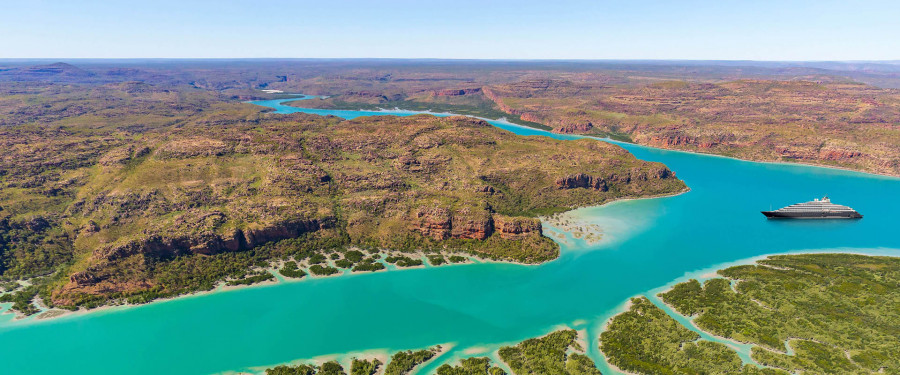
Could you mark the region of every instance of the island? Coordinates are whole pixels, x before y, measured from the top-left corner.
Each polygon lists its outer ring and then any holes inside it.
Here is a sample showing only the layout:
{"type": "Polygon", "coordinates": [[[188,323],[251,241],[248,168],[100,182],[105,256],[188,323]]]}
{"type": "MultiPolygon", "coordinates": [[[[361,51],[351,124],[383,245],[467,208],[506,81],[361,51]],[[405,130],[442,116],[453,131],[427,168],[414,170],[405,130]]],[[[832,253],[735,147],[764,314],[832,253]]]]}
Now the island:
{"type": "MultiPolygon", "coordinates": [[[[585,375],[601,375],[594,362],[583,353],[585,349],[578,341],[578,332],[570,328],[552,332],[545,336],[526,340],[514,346],[505,346],[497,350],[504,368],[509,368],[515,375],[536,374],[585,375]]],[[[378,359],[369,360],[353,358],[350,375],[362,374],[371,375],[377,373],[388,375],[400,375],[412,373],[419,366],[435,359],[442,354],[442,346],[414,351],[401,351],[392,355],[383,372],[379,372],[381,363],[378,359]]],[[[435,370],[438,375],[507,375],[506,371],[488,357],[461,358],[456,364],[443,364],[435,370]]],[[[346,374],[340,364],[334,361],[328,361],[323,363],[307,362],[294,365],[282,365],[266,369],[266,375],[285,375],[346,374]]]]}
{"type": "Polygon", "coordinates": [[[897,343],[900,321],[900,258],[842,254],[801,254],[770,256],[753,264],[730,267],[718,272],[719,276],[704,281],[690,280],[676,285],[659,296],[665,305],[656,305],[646,297],[633,298],[626,311],[612,318],[600,339],[600,346],[610,363],[627,372],[643,374],[708,373],[774,374],[803,373],[830,374],[864,374],[897,373],[900,369],[900,353],[897,343]],[[675,313],[689,317],[695,328],[722,339],[724,343],[700,339],[700,335],[675,320],[662,309],[670,305],[675,313]],[[728,341],[752,345],[750,357],[754,363],[744,364],[728,341]]]}

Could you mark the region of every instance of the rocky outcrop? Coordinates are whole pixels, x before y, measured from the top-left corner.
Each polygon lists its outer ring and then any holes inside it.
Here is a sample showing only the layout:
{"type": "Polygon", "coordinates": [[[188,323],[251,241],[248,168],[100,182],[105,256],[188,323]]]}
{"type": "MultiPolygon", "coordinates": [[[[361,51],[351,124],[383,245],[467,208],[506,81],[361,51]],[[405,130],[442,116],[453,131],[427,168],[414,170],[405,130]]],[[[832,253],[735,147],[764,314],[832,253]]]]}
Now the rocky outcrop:
{"type": "Polygon", "coordinates": [[[698,149],[710,149],[717,146],[733,144],[736,138],[733,134],[720,134],[697,136],[688,135],[680,132],[660,134],[645,136],[638,135],[637,137],[643,140],[643,143],[649,146],[663,148],[689,148],[694,147],[698,149]]]}
{"type": "Polygon", "coordinates": [[[444,240],[450,238],[452,226],[452,218],[449,210],[444,208],[433,207],[421,209],[415,213],[414,217],[416,222],[410,229],[418,232],[425,236],[433,238],[436,240],[444,240]]]}
{"type": "Polygon", "coordinates": [[[535,234],[540,234],[542,231],[542,225],[539,219],[523,217],[511,217],[500,215],[494,215],[494,223],[496,232],[504,239],[520,239],[527,236],[535,234]]]}
{"type": "Polygon", "coordinates": [[[572,174],[556,179],[556,186],[560,189],[571,189],[580,188],[591,189],[608,192],[610,185],[630,184],[634,181],[662,180],[676,177],[675,173],[664,166],[659,166],[648,170],[638,168],[634,168],[625,173],[613,173],[603,177],[597,176],[593,176],[582,173],[572,174]]]}
{"type": "Polygon", "coordinates": [[[362,101],[379,103],[402,100],[403,98],[402,94],[392,93],[387,93],[368,91],[348,91],[341,95],[343,98],[352,99],[348,101],[362,101]]]}
{"type": "Polygon", "coordinates": [[[822,149],[818,155],[819,159],[831,161],[849,161],[852,159],[859,158],[863,156],[861,152],[853,150],[837,149],[822,149]]]}
{"type": "Polygon", "coordinates": [[[192,138],[175,139],[164,144],[156,151],[156,157],[161,159],[172,158],[185,158],[214,156],[221,156],[232,151],[226,143],[220,140],[203,137],[190,137],[192,138]]]}
{"type": "Polygon", "coordinates": [[[468,127],[473,127],[488,128],[494,126],[484,120],[468,116],[453,115],[446,118],[451,121],[457,126],[468,127]]]}
{"type": "Polygon", "coordinates": [[[555,181],[558,188],[563,189],[588,188],[603,191],[608,191],[607,181],[603,178],[591,176],[583,173],[579,173],[559,178],[555,181]]]}
{"type": "Polygon", "coordinates": [[[478,186],[474,188],[475,193],[476,192],[482,193],[486,193],[489,195],[493,195],[496,191],[493,186],[487,185],[481,185],[483,186],[478,186]]]}
{"type": "MultiPolygon", "coordinates": [[[[494,102],[500,109],[502,111],[509,114],[522,116],[523,112],[517,109],[511,107],[505,104],[500,96],[496,94],[493,90],[488,87],[483,87],[483,92],[486,97],[494,102]]],[[[533,121],[524,118],[523,116],[522,119],[528,121],[533,121]]]]}
{"type": "Polygon", "coordinates": [[[511,217],[492,213],[486,210],[479,210],[466,208],[453,212],[444,208],[430,208],[420,210],[415,215],[415,219],[419,223],[409,228],[413,231],[437,240],[456,239],[464,239],[485,240],[495,234],[504,239],[520,240],[531,235],[541,235],[542,227],[540,220],[535,218],[521,217],[511,217]]]}
{"type": "Polygon", "coordinates": [[[462,89],[445,89],[432,91],[431,96],[461,96],[475,94],[479,93],[483,90],[480,88],[466,88],[462,89]]]}
{"type": "Polygon", "coordinates": [[[459,212],[455,212],[452,216],[451,225],[451,238],[485,240],[494,232],[494,222],[491,213],[483,210],[479,211],[465,209],[459,212]]]}
{"type": "Polygon", "coordinates": [[[552,130],[556,133],[567,134],[580,134],[587,133],[593,130],[594,126],[590,121],[567,121],[552,130]]]}
{"type": "Polygon", "coordinates": [[[103,266],[136,255],[141,255],[154,259],[171,257],[188,254],[200,254],[209,255],[226,252],[243,251],[270,242],[299,237],[302,234],[333,227],[335,223],[333,218],[289,221],[258,228],[243,230],[237,229],[225,235],[213,233],[202,233],[190,235],[172,236],[161,234],[154,234],[119,245],[96,250],[92,256],[98,261],[92,268],[70,275],[70,281],[73,287],[93,285],[105,279],[102,275],[103,266]]]}
{"type": "Polygon", "coordinates": [[[802,151],[794,149],[790,147],[786,146],[775,146],[774,150],[779,157],[789,159],[800,159],[805,157],[806,153],[802,151]]]}

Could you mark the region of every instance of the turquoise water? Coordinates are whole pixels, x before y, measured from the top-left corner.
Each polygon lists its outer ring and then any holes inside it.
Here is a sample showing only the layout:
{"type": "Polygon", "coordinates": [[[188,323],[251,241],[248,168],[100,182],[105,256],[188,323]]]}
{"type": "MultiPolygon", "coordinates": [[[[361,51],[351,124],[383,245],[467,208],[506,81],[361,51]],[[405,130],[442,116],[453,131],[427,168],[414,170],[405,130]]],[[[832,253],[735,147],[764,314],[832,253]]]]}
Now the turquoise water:
{"type": "MultiPolygon", "coordinates": [[[[587,331],[591,356],[600,360],[595,338],[604,321],[621,308],[627,299],[689,276],[702,276],[721,265],[761,255],[804,250],[830,250],[900,255],[900,237],[895,235],[896,214],[900,211],[899,179],[815,167],[758,163],[622,144],[640,159],[664,162],[693,189],[676,197],[626,201],[577,210],[570,216],[603,227],[604,240],[591,247],[575,240],[563,245],[559,260],[536,266],[489,263],[403,270],[281,283],[181,298],[137,307],[119,308],[43,321],[11,322],[9,314],[0,317],[0,372],[14,374],[90,373],[95,374],[196,374],[246,370],[299,359],[374,349],[390,351],[454,342],[454,349],[441,361],[462,356],[467,347],[493,347],[546,333],[563,324],[587,331]],[[825,195],[862,212],[866,218],[854,221],[768,221],[758,212],[825,195]]],[[[301,111],[350,117],[371,112],[303,110],[268,101],[259,103],[284,112],[301,111]]],[[[493,125],[521,134],[571,138],[498,121],[493,125]]]]}

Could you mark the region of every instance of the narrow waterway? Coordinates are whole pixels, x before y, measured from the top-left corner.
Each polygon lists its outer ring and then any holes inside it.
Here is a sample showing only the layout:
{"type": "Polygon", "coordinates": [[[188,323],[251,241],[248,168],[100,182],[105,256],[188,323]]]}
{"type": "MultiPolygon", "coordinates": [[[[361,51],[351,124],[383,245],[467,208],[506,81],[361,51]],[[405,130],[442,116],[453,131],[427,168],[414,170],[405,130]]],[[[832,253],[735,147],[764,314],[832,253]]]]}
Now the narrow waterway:
{"type": "MultiPolygon", "coordinates": [[[[279,283],[183,298],[136,307],[119,308],[43,321],[11,321],[11,315],[0,315],[0,362],[5,373],[52,374],[70,372],[101,374],[194,374],[257,370],[268,365],[341,353],[384,352],[453,343],[453,349],[423,370],[427,371],[450,359],[476,355],[491,355],[498,346],[545,334],[564,324],[588,332],[589,352],[606,374],[613,373],[604,363],[597,347],[597,337],[604,321],[620,310],[629,297],[645,294],[682,279],[701,276],[730,263],[763,255],[799,251],[849,251],[900,256],[900,237],[894,235],[900,185],[899,179],[839,170],[795,165],[758,163],[624,144],[620,144],[640,159],[664,162],[693,189],[675,197],[623,201],[577,210],[567,214],[581,223],[596,225],[604,239],[594,244],[574,238],[561,242],[562,254],[558,260],[537,266],[490,263],[411,269],[279,283]],[[831,221],[769,221],[759,211],[828,195],[837,203],[849,205],[865,215],[863,220],[831,221]]],[[[310,110],[284,106],[281,101],[254,102],[281,112],[307,112],[348,118],[376,114],[408,115],[412,112],[373,112],[310,110]]],[[[561,136],[500,121],[489,121],[495,126],[518,134],[569,139],[577,136],[561,136]]]]}

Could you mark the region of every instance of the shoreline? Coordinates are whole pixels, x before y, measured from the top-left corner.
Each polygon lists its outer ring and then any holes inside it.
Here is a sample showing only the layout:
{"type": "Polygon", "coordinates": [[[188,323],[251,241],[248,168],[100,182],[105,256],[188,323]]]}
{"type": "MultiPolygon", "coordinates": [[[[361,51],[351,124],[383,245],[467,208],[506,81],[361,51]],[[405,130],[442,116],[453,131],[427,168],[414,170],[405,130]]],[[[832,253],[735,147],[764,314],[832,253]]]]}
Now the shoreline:
{"type": "MultiPolygon", "coordinates": [[[[560,245],[560,251],[556,258],[538,263],[528,263],[512,260],[496,260],[465,252],[448,254],[440,253],[431,254],[421,251],[410,253],[391,251],[384,252],[384,257],[400,254],[424,261],[420,266],[402,267],[389,263],[383,263],[386,268],[379,270],[354,272],[350,269],[331,275],[315,275],[306,268],[307,275],[301,278],[292,278],[281,275],[277,270],[285,263],[280,260],[271,264],[276,268],[269,267],[264,270],[274,275],[273,279],[247,285],[228,285],[226,280],[216,284],[213,289],[205,291],[195,291],[190,293],[156,299],[145,303],[135,304],[127,302],[115,304],[108,304],[92,308],[85,308],[81,307],[74,311],[57,308],[50,308],[29,316],[25,316],[8,308],[1,311],[0,316],[11,314],[15,317],[6,322],[0,321],[0,329],[10,326],[16,326],[48,321],[61,318],[82,316],[90,313],[138,307],[160,302],[166,302],[181,298],[197,297],[214,293],[235,291],[255,287],[275,286],[280,284],[302,282],[308,280],[330,279],[339,277],[411,269],[424,269],[440,267],[480,264],[511,264],[519,266],[534,267],[558,260],[562,255],[562,242],[552,236],[543,235],[560,245]],[[449,262],[439,265],[433,265],[427,259],[427,255],[441,255],[446,258],[453,255],[460,255],[467,258],[467,262],[455,263],[449,262]],[[47,311],[59,312],[50,316],[40,317],[47,311]]],[[[586,208],[599,207],[619,202],[647,199],[654,199],[672,197],[684,194],[692,191],[688,185],[682,191],[644,196],[626,196],[613,199],[600,204],[573,208],[558,214],[563,214],[586,208]]],[[[570,233],[544,221],[544,217],[536,217],[544,224],[565,233],[570,233]]],[[[597,243],[602,242],[604,238],[600,238],[597,243]]]]}
{"type": "Polygon", "coordinates": [[[549,130],[511,122],[505,117],[494,119],[490,119],[477,116],[456,114],[451,112],[439,112],[404,110],[397,108],[391,110],[383,108],[377,111],[373,111],[358,109],[325,109],[297,107],[285,104],[281,104],[291,101],[301,101],[305,99],[302,98],[298,99],[290,99],[278,104],[293,108],[311,110],[333,110],[367,112],[383,112],[388,113],[393,112],[435,115],[462,116],[477,118],[482,120],[500,122],[509,125],[545,132],[549,134],[581,137],[594,139],[615,144],[621,147],[624,145],[629,145],[665,151],[686,153],[704,156],[718,157],[747,162],[777,165],[789,165],[819,168],[859,173],[871,176],[883,177],[898,180],[900,180],[900,174],[881,173],[856,169],[848,167],[827,165],[808,162],[798,162],[763,160],[730,156],[715,153],[692,150],[685,150],[673,148],[666,148],[647,145],[635,142],[626,142],[613,139],[609,137],[601,137],[596,135],[586,134],[573,134],[555,133],[549,130]]]}
{"type": "MultiPolygon", "coordinates": [[[[803,249],[777,253],[769,253],[718,264],[705,268],[688,272],[662,286],[639,293],[627,298],[626,302],[619,307],[612,310],[598,331],[598,335],[607,330],[612,319],[621,314],[627,312],[631,306],[631,298],[645,297],[652,303],[656,304],[647,295],[657,296],[661,293],[672,290],[675,285],[694,279],[702,282],[711,278],[726,278],[719,275],[716,271],[736,266],[754,264],[758,261],[772,256],[804,254],[851,254],[869,256],[876,256],[900,258],[900,249],[888,248],[837,248],[829,249],[803,249]],[[887,252],[895,252],[890,254],[887,252]]],[[[712,334],[696,326],[690,317],[681,315],[690,321],[693,327],[712,337],[722,340],[724,345],[728,342],[739,345],[749,345],[772,351],[771,349],[752,343],[746,343],[712,334]]],[[[623,374],[632,375],[641,375],[621,370],[608,361],[606,354],[599,350],[603,362],[610,368],[623,374]]],[[[674,313],[678,312],[664,301],[657,297],[659,301],[669,307],[674,313]]],[[[754,364],[758,364],[750,357],[754,364]]],[[[730,348],[738,352],[740,351],[730,348]]]]}
{"type": "MultiPolygon", "coordinates": [[[[426,258],[427,253],[420,251],[413,253],[397,253],[423,260],[423,265],[407,267],[402,267],[389,263],[383,263],[386,268],[378,270],[353,272],[351,268],[331,275],[315,275],[308,271],[308,266],[304,270],[308,274],[301,278],[295,278],[283,276],[278,272],[278,268],[266,268],[265,270],[273,274],[274,278],[256,283],[245,285],[228,285],[226,281],[221,281],[209,290],[200,290],[178,295],[155,299],[144,303],[135,304],[127,302],[107,304],[92,308],[79,307],[76,311],[53,307],[45,309],[37,313],[26,316],[19,312],[6,308],[0,309],[0,317],[14,315],[7,321],[0,320],[0,330],[7,328],[13,328],[70,318],[76,318],[95,313],[100,313],[137,308],[153,304],[169,302],[174,300],[200,297],[217,293],[224,293],[260,287],[266,287],[319,280],[335,279],[394,271],[483,264],[511,264],[519,266],[535,266],[554,261],[560,257],[541,263],[531,264],[514,261],[495,260],[481,257],[467,253],[440,254],[446,257],[453,255],[458,255],[466,257],[467,261],[459,263],[446,262],[440,265],[432,265],[426,258]],[[41,317],[48,311],[56,312],[50,316],[41,317]]],[[[389,257],[393,252],[383,254],[389,257]]],[[[7,306],[13,303],[2,303],[7,306]]],[[[272,264],[280,264],[279,261],[272,264]]]]}
{"type": "Polygon", "coordinates": [[[766,160],[743,158],[707,152],[692,150],[685,150],[673,148],[665,148],[647,145],[635,142],[624,142],[615,140],[608,138],[602,138],[591,136],[591,138],[607,140],[620,144],[634,145],[647,148],[667,151],[687,153],[696,155],[718,157],[748,162],[777,165],[789,165],[837,170],[860,173],[872,176],[887,177],[893,179],[900,179],[900,174],[879,173],[846,167],[820,164],[809,162],[799,162],[771,160],[766,160]]]}

